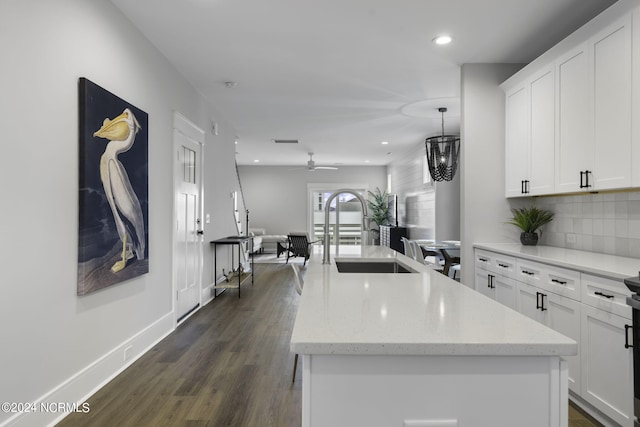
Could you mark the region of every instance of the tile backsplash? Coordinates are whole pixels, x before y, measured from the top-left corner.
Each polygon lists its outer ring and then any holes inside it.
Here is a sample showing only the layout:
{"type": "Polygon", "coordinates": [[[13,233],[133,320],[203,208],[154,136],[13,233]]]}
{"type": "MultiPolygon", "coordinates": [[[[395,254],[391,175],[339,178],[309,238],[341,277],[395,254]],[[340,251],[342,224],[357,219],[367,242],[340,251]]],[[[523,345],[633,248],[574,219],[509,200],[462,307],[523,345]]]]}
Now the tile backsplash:
{"type": "Polygon", "coordinates": [[[535,198],[535,205],[551,210],[555,213],[554,221],[544,226],[540,243],[551,246],[562,247],[635,258],[640,258],[640,192],[623,192],[557,196],[535,198]]]}

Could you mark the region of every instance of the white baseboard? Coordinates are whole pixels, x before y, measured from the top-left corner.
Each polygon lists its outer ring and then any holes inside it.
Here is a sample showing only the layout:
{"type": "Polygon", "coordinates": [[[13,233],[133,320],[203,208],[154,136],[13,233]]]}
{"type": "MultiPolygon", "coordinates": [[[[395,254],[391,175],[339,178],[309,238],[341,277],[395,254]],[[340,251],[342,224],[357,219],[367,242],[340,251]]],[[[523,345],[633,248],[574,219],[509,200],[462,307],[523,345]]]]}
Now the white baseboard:
{"type": "Polygon", "coordinates": [[[23,427],[54,425],[70,413],[67,409],[76,403],[79,411],[91,410],[90,405],[86,404],[87,399],[133,363],[174,330],[174,312],[169,312],[155,322],[122,343],[35,401],[37,408],[31,412],[22,412],[7,420],[2,426],[23,427]],[[125,361],[125,349],[128,357],[125,361]],[[58,405],[62,403],[62,408],[58,405]]]}

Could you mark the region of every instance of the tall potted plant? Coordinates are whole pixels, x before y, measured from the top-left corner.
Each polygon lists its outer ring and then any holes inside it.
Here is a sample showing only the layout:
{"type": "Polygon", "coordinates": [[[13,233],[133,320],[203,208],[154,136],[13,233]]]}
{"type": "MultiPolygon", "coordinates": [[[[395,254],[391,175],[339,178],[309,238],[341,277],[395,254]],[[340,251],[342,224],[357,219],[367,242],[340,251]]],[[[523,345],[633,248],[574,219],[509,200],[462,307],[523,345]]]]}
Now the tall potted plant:
{"type": "MultiPolygon", "coordinates": [[[[370,197],[367,202],[370,215],[371,219],[375,222],[378,227],[387,223],[388,223],[388,194],[386,191],[382,191],[377,186],[375,192],[368,191],[370,197]]],[[[379,229],[375,230],[379,235],[379,229]]],[[[374,240],[379,240],[379,236],[374,240]]]]}
{"type": "Polygon", "coordinates": [[[548,210],[533,206],[518,209],[513,207],[511,210],[513,214],[513,218],[507,222],[518,227],[522,230],[520,237],[521,243],[524,245],[536,245],[542,232],[539,228],[552,221],[554,216],[554,213],[548,210]]]}

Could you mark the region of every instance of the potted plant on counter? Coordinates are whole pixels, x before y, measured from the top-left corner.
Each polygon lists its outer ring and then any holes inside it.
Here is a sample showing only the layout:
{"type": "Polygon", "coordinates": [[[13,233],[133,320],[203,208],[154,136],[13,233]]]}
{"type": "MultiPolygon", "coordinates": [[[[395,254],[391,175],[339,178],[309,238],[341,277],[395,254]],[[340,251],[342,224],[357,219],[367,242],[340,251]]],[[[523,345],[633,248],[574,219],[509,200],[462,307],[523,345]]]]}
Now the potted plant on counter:
{"type": "MultiPolygon", "coordinates": [[[[387,223],[389,210],[388,205],[388,193],[385,191],[381,191],[380,188],[376,187],[376,192],[368,191],[370,198],[367,202],[369,210],[370,218],[375,222],[378,227],[387,223]]],[[[378,236],[373,239],[379,242],[379,229],[370,231],[377,232],[378,236]]]]}
{"type": "Polygon", "coordinates": [[[554,216],[554,213],[548,210],[530,206],[532,207],[519,208],[512,208],[513,218],[508,223],[519,227],[522,231],[520,236],[520,240],[523,245],[536,245],[541,234],[540,227],[552,221],[554,216]]]}

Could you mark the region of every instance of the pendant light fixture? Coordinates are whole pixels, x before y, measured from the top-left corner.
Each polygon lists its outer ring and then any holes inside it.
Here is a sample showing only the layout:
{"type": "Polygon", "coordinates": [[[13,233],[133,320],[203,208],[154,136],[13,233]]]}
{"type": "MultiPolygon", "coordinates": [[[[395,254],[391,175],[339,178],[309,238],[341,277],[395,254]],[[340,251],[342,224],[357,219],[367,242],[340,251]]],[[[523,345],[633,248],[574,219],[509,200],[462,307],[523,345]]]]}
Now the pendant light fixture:
{"type": "Polygon", "coordinates": [[[444,113],[447,112],[447,108],[442,107],[437,110],[442,114],[442,135],[428,138],[425,140],[425,144],[427,159],[430,175],[434,181],[451,181],[456,173],[460,147],[460,136],[444,135],[444,113]]]}

